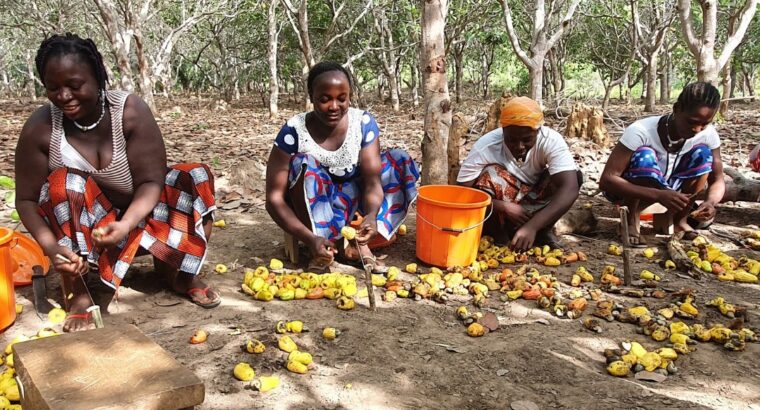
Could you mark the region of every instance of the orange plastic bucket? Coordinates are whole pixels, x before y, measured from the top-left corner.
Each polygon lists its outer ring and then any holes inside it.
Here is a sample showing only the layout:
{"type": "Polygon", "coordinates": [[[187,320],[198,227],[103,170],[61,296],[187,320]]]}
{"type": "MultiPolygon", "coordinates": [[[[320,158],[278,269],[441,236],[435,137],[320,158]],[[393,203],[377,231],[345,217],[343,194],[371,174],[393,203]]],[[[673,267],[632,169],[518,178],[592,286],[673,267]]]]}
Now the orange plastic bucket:
{"type": "Polygon", "coordinates": [[[8,228],[0,227],[0,330],[4,330],[12,324],[16,320],[15,299],[15,292],[13,280],[14,263],[11,254],[11,241],[14,235],[14,231],[8,228]]]}
{"type": "Polygon", "coordinates": [[[452,185],[427,185],[419,188],[417,202],[416,247],[417,258],[428,264],[440,267],[465,266],[471,264],[476,258],[483,224],[490,214],[486,217],[486,209],[491,203],[491,197],[486,193],[476,189],[452,185]]]}

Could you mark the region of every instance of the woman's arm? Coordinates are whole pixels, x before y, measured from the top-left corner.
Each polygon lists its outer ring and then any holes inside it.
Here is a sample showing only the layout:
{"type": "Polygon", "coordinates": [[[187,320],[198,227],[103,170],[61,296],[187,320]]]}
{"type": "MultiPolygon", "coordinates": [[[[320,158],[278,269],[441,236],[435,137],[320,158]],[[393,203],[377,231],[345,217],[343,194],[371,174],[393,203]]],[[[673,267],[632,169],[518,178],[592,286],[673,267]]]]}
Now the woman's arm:
{"type": "Polygon", "coordinates": [[[384,197],[380,176],[382,164],[380,154],[379,138],[375,138],[372,142],[360,151],[360,171],[362,182],[362,207],[365,213],[359,240],[362,241],[367,241],[377,233],[377,216],[384,197]]]}
{"type": "Polygon", "coordinates": [[[518,229],[512,239],[511,245],[517,250],[528,250],[533,244],[537,232],[553,224],[562,217],[573,204],[579,195],[579,191],[577,171],[563,171],[551,176],[551,184],[559,189],[554,192],[547,205],[536,213],[518,229]]]}
{"type": "Polygon", "coordinates": [[[290,159],[290,155],[278,147],[273,146],[267,162],[266,175],[266,201],[265,206],[268,213],[279,227],[299,240],[307,244],[313,253],[312,257],[329,259],[333,257],[335,246],[326,239],[316,235],[301,222],[287,202],[285,198],[288,187],[288,179],[290,159]]]}
{"type": "Polygon", "coordinates": [[[708,186],[705,201],[703,201],[694,213],[698,214],[697,218],[701,220],[710,220],[714,218],[716,214],[715,206],[721,202],[725,193],[725,184],[722,160],[720,151],[720,147],[712,150],[713,158],[712,171],[708,176],[707,180],[708,186]]]}
{"type": "Polygon", "coordinates": [[[601,176],[599,185],[601,190],[619,198],[636,198],[649,202],[656,202],[659,189],[640,186],[632,183],[622,177],[632,158],[633,152],[621,143],[618,143],[613,149],[607,161],[601,176]]]}
{"type": "Polygon", "coordinates": [[[613,150],[608,159],[602,174],[599,185],[601,190],[609,193],[618,198],[635,198],[649,203],[653,203],[657,202],[669,209],[673,211],[680,211],[689,205],[689,197],[679,192],[668,189],[659,189],[637,185],[625,180],[622,176],[625,170],[629,165],[633,152],[622,144],[618,143],[613,150]]]}
{"type": "Polygon", "coordinates": [[[73,274],[83,274],[88,268],[86,261],[70,249],[59,245],[53,232],[38,212],[38,202],[42,187],[47,180],[48,172],[48,149],[51,131],[49,106],[44,106],[34,112],[25,124],[21,132],[15,154],[16,198],[15,204],[21,220],[26,228],[42,248],[45,255],[49,257],[58,271],[73,274]],[[63,262],[54,256],[60,254],[73,262],[71,263],[63,262]]]}
{"type": "Polygon", "coordinates": [[[125,102],[123,124],[129,166],[135,189],[132,200],[119,221],[109,224],[101,236],[92,238],[96,246],[113,246],[121,240],[153,211],[160,198],[162,192],[167,170],[166,150],[161,132],[151,111],[145,102],[136,95],[130,95],[125,102]]]}

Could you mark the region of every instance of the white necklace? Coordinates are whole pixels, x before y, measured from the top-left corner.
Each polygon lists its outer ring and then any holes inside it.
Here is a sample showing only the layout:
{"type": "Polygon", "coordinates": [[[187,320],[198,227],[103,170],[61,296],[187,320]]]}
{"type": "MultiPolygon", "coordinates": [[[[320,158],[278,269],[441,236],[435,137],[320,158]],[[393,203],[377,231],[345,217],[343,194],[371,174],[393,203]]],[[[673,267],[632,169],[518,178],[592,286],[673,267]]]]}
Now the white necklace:
{"type": "Polygon", "coordinates": [[[670,137],[669,126],[669,122],[672,116],[671,112],[666,119],[666,137],[670,146],[676,145],[682,141],[682,139],[672,140],[670,137]]]}
{"type": "Polygon", "coordinates": [[[100,95],[101,103],[101,114],[98,120],[92,124],[87,126],[83,126],[74,120],[73,122],[76,127],[83,132],[86,132],[95,128],[96,128],[104,117],[105,111],[105,99],[104,94],[102,91],[100,95]]]}

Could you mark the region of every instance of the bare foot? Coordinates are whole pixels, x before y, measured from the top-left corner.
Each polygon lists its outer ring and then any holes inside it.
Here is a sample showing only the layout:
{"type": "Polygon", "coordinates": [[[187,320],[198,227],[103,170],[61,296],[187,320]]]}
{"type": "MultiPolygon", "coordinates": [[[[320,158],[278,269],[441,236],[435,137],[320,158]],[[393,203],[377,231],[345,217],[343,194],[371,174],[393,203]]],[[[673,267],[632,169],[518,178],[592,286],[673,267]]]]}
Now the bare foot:
{"type": "Polygon", "coordinates": [[[73,297],[68,302],[69,308],[69,312],[63,326],[63,332],[75,332],[94,329],[96,325],[92,322],[90,314],[86,312],[87,308],[91,306],[91,301],[85,289],[83,284],[77,287],[76,284],[72,290],[73,297]]]}
{"type": "Polygon", "coordinates": [[[686,240],[692,240],[698,236],[698,232],[693,229],[686,221],[686,217],[680,221],[674,224],[674,232],[684,232],[683,239],[686,240]]]}

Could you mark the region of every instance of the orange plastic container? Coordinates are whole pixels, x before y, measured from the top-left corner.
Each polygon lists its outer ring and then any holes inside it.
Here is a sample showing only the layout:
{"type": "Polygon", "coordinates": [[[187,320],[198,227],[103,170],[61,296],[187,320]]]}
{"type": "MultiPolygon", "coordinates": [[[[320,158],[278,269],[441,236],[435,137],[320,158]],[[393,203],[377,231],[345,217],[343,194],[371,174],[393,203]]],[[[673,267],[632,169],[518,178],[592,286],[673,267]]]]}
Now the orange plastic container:
{"type": "Polygon", "coordinates": [[[427,185],[419,188],[417,202],[416,247],[417,258],[428,264],[440,267],[465,266],[476,260],[483,222],[487,219],[486,211],[491,202],[490,196],[482,191],[466,187],[450,185],[427,185]]]}
{"type": "Polygon", "coordinates": [[[13,260],[11,254],[11,241],[14,235],[14,231],[8,228],[0,227],[0,330],[4,330],[10,326],[16,320],[15,299],[15,292],[13,280],[13,260]]]}

